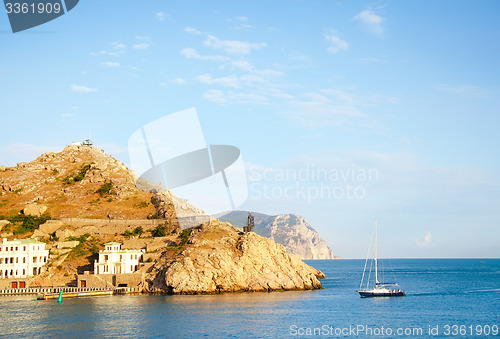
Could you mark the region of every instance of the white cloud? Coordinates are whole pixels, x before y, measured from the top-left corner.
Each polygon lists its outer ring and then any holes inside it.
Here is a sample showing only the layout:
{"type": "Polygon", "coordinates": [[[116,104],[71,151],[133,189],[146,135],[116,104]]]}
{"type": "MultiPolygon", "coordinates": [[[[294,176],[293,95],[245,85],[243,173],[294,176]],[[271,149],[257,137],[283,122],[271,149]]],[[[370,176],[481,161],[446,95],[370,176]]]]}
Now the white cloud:
{"type": "Polygon", "coordinates": [[[59,116],[62,118],[66,118],[75,116],[75,114],[71,113],[64,113],[59,116]]]}
{"type": "Polygon", "coordinates": [[[167,16],[168,18],[168,14],[163,12],[156,12],[155,14],[155,18],[159,21],[164,21],[167,16]]]}
{"type": "Polygon", "coordinates": [[[233,76],[217,78],[213,78],[210,74],[204,74],[197,76],[195,79],[200,82],[206,84],[215,84],[227,87],[231,87],[236,88],[240,87],[240,83],[237,77],[233,76]]]}
{"type": "Polygon", "coordinates": [[[369,10],[364,10],[354,17],[354,19],[362,22],[371,34],[377,35],[381,36],[383,34],[384,30],[382,23],[384,19],[380,16],[369,10]]]}
{"type": "Polygon", "coordinates": [[[144,50],[148,49],[150,45],[148,44],[150,43],[140,43],[138,44],[134,44],[133,48],[136,50],[144,50]]]}
{"type": "Polygon", "coordinates": [[[432,247],[433,243],[432,242],[432,236],[430,232],[426,230],[424,238],[422,241],[418,239],[415,239],[415,244],[416,242],[417,247],[422,248],[428,248],[432,247]]]}
{"type": "Polygon", "coordinates": [[[171,80],[171,82],[178,85],[182,85],[186,84],[186,80],[181,78],[178,78],[171,80]]]}
{"type": "Polygon", "coordinates": [[[126,47],[126,45],[120,42],[113,42],[112,44],[114,49],[117,50],[124,50],[126,47]]]}
{"type": "Polygon", "coordinates": [[[121,66],[119,65],[121,64],[117,62],[113,62],[107,61],[109,62],[103,62],[102,64],[106,67],[113,68],[121,66]]]}
{"type": "Polygon", "coordinates": [[[461,96],[471,97],[478,98],[484,98],[488,96],[488,91],[482,88],[476,86],[470,85],[453,86],[445,84],[439,84],[434,87],[438,90],[461,96]]]}
{"type": "Polygon", "coordinates": [[[119,53],[123,53],[123,51],[117,52],[110,52],[103,50],[102,50],[98,52],[90,52],[90,55],[95,56],[100,56],[105,55],[109,56],[118,57],[119,55],[119,53]]]}
{"type": "Polygon", "coordinates": [[[220,104],[224,104],[228,101],[224,98],[224,95],[222,91],[218,90],[208,90],[203,94],[203,98],[210,101],[220,104]]]}
{"type": "Polygon", "coordinates": [[[197,59],[204,60],[221,62],[230,60],[229,58],[224,56],[218,55],[214,55],[210,56],[206,55],[200,55],[195,49],[191,48],[184,48],[181,52],[182,55],[189,59],[197,59]]]}
{"type": "Polygon", "coordinates": [[[338,52],[344,50],[348,49],[349,45],[350,44],[341,39],[337,36],[335,31],[332,30],[327,32],[324,36],[326,40],[331,44],[328,48],[328,52],[333,54],[338,52]]]}
{"type": "Polygon", "coordinates": [[[355,98],[354,95],[344,90],[332,89],[323,89],[316,92],[306,92],[299,96],[287,101],[288,105],[282,110],[282,114],[286,115],[293,122],[299,125],[309,127],[334,126],[364,126],[368,125],[368,116],[359,108],[366,104],[366,99],[355,98]]]}
{"type": "Polygon", "coordinates": [[[221,49],[229,54],[248,54],[254,49],[259,49],[267,46],[266,43],[260,42],[262,43],[252,43],[244,41],[228,40],[222,40],[212,35],[209,35],[203,43],[206,46],[211,47],[217,49],[221,49]]]}
{"type": "Polygon", "coordinates": [[[186,26],[188,27],[185,27],[184,31],[190,34],[197,35],[201,34],[201,32],[192,27],[186,26]]]}
{"type": "Polygon", "coordinates": [[[219,90],[209,90],[203,94],[203,98],[205,99],[222,105],[230,103],[231,104],[235,103],[238,104],[268,104],[268,99],[266,96],[255,93],[249,93],[229,91],[225,93],[219,90]]]}
{"type": "Polygon", "coordinates": [[[105,56],[103,55],[117,57],[121,54],[125,53],[126,45],[120,42],[115,41],[111,43],[113,51],[99,50],[101,51],[95,52],[90,52],[90,55],[95,56],[105,56]]]}
{"type": "Polygon", "coordinates": [[[236,18],[238,20],[244,22],[248,21],[248,18],[245,16],[240,16],[236,18]]]}
{"type": "Polygon", "coordinates": [[[231,66],[240,69],[244,71],[253,73],[268,77],[274,77],[283,75],[283,72],[271,69],[259,70],[255,68],[252,64],[246,61],[242,60],[236,60],[238,61],[233,61],[231,62],[231,66]]]}
{"type": "Polygon", "coordinates": [[[137,35],[139,36],[135,36],[136,39],[146,41],[150,41],[150,38],[147,36],[141,36],[137,35]]]}
{"type": "Polygon", "coordinates": [[[99,90],[96,88],[92,88],[85,86],[72,84],[71,86],[71,90],[75,92],[84,93],[96,92],[99,90]]]}

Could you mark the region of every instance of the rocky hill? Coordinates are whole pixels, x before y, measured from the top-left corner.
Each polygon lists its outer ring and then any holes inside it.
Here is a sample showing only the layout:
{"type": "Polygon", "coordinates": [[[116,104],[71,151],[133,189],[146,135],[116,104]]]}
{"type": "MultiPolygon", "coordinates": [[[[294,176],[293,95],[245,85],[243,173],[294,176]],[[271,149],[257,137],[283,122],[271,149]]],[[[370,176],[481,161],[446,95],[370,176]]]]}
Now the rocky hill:
{"type": "MultiPolygon", "coordinates": [[[[312,259],[336,259],[333,252],[315,229],[310,226],[304,217],[291,214],[284,214],[272,216],[253,212],[255,226],[254,227],[255,233],[268,238],[279,244],[283,245],[288,253],[294,254],[303,260],[312,259]]],[[[241,227],[246,226],[247,220],[248,212],[244,211],[234,211],[220,217],[219,220],[227,221],[236,226],[241,227]]]]}
{"type": "Polygon", "coordinates": [[[169,252],[165,252],[151,271],[147,274],[145,289],[152,292],[165,291],[175,294],[211,293],[246,291],[297,290],[322,288],[318,278],[324,278],[323,273],[309,266],[293,255],[287,253],[284,247],[254,233],[245,233],[230,224],[215,220],[193,229],[187,242],[188,246],[173,258],[169,252]]]}
{"type": "Polygon", "coordinates": [[[157,194],[138,189],[134,172],[129,170],[123,163],[115,159],[96,147],[86,146],[66,146],[62,152],[56,153],[52,152],[43,154],[33,161],[26,163],[20,163],[15,167],[0,166],[0,215],[7,216],[15,214],[27,207],[45,213],[55,219],[70,218],[123,219],[172,218],[177,217],[174,205],[178,206],[177,213],[202,214],[201,210],[171,195],[169,191],[157,194]]]}

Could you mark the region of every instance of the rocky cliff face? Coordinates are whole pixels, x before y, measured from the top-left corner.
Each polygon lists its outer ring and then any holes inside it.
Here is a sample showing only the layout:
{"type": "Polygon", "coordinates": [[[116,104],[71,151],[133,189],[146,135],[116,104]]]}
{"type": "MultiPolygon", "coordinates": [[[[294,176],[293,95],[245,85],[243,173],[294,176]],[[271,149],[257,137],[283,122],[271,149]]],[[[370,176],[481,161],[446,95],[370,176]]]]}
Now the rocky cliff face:
{"type": "Polygon", "coordinates": [[[287,290],[304,289],[320,289],[321,285],[317,278],[324,278],[323,273],[309,266],[293,255],[288,254],[284,247],[254,233],[243,233],[237,228],[228,223],[213,220],[196,228],[192,229],[186,247],[174,257],[167,252],[156,262],[152,269],[147,275],[144,288],[152,292],[166,292],[176,294],[218,293],[222,292],[287,290]]]}
{"type": "MultiPolygon", "coordinates": [[[[285,247],[288,253],[294,254],[303,260],[312,259],[334,259],[335,257],[333,252],[315,229],[310,226],[304,217],[291,214],[285,214],[273,216],[257,213],[253,213],[255,225],[254,230],[257,234],[268,238],[285,247]]],[[[233,211],[219,218],[221,220],[231,222],[233,225],[241,227],[246,226],[248,213],[243,211],[233,211]]]]}

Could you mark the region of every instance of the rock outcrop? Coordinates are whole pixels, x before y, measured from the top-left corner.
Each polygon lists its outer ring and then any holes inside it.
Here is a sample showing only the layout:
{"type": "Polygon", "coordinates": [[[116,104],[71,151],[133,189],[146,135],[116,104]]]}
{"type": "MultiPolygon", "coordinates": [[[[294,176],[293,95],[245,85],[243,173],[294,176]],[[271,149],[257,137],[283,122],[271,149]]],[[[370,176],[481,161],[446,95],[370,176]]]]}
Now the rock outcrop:
{"type": "MultiPolygon", "coordinates": [[[[333,252],[315,229],[310,226],[304,217],[291,214],[284,214],[273,216],[257,213],[251,213],[254,217],[254,231],[260,235],[268,238],[285,247],[288,253],[294,254],[303,260],[312,259],[334,259],[336,258],[333,252]]],[[[218,218],[221,220],[230,222],[234,225],[240,227],[246,226],[247,220],[248,212],[244,211],[234,211],[218,218]]]]}
{"type": "Polygon", "coordinates": [[[293,255],[288,254],[284,247],[254,233],[245,233],[228,223],[213,220],[193,229],[187,241],[188,245],[174,257],[166,251],[147,274],[144,286],[145,290],[153,292],[165,292],[173,294],[219,293],[223,292],[289,290],[318,289],[322,287],[318,278],[324,278],[323,273],[309,266],[293,255]]]}
{"type": "Polygon", "coordinates": [[[23,214],[32,216],[39,217],[47,210],[47,206],[35,204],[28,204],[23,210],[23,214]]]}

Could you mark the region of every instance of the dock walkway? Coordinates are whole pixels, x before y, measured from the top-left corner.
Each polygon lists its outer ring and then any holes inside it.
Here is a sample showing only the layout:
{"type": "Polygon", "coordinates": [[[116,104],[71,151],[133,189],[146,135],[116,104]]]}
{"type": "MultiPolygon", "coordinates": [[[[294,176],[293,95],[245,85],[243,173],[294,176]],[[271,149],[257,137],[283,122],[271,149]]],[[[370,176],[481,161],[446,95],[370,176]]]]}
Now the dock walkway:
{"type": "Polygon", "coordinates": [[[30,295],[34,294],[37,295],[37,299],[45,300],[46,299],[57,299],[58,296],[61,290],[63,298],[74,297],[83,297],[103,295],[123,294],[136,293],[141,293],[140,289],[136,287],[70,287],[64,286],[62,287],[41,287],[19,288],[0,289],[0,296],[15,295],[30,295]]]}

